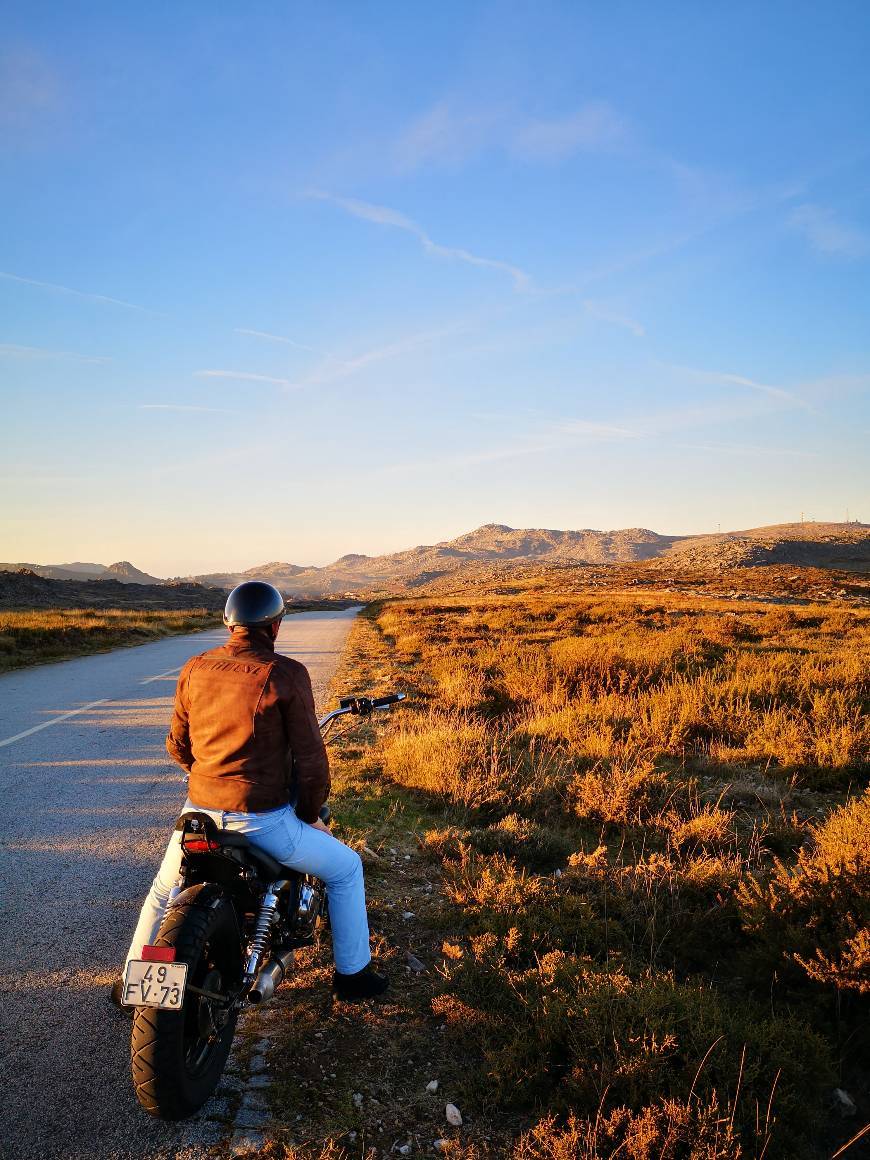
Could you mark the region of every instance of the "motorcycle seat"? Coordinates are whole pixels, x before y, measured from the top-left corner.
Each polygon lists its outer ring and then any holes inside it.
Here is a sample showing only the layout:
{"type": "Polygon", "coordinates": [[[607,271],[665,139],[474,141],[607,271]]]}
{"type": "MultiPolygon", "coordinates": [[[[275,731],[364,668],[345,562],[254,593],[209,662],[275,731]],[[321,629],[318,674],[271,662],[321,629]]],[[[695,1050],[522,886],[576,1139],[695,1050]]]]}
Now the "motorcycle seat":
{"type": "Polygon", "coordinates": [[[273,880],[286,876],[288,870],[266,852],[252,843],[245,835],[231,832],[218,832],[218,842],[225,847],[244,849],[248,857],[255,861],[263,872],[273,880]]]}

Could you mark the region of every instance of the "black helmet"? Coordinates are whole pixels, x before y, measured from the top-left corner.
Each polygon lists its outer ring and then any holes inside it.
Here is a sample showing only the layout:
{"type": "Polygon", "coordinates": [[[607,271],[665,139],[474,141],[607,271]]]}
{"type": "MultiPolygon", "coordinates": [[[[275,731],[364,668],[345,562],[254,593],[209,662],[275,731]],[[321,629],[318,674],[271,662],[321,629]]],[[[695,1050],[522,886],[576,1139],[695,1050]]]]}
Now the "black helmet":
{"type": "Polygon", "coordinates": [[[258,581],[249,581],[241,584],[232,590],[226,602],[223,619],[225,625],[230,626],[265,627],[282,618],[285,612],[284,599],[279,590],[269,583],[258,581]]]}

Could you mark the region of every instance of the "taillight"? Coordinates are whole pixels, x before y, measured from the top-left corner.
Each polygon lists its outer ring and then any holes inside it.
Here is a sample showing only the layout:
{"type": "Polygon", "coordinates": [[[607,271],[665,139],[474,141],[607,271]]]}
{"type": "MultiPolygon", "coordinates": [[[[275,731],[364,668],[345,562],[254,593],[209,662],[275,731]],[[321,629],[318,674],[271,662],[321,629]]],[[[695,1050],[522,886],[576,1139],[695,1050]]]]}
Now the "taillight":
{"type": "Polygon", "coordinates": [[[183,849],[187,852],[192,853],[205,853],[219,851],[221,847],[219,843],[213,840],[197,836],[185,836],[182,840],[183,849]]]}
{"type": "Polygon", "coordinates": [[[154,945],[146,944],[142,948],[141,959],[147,961],[170,963],[175,961],[176,957],[176,947],[159,947],[154,945]]]}

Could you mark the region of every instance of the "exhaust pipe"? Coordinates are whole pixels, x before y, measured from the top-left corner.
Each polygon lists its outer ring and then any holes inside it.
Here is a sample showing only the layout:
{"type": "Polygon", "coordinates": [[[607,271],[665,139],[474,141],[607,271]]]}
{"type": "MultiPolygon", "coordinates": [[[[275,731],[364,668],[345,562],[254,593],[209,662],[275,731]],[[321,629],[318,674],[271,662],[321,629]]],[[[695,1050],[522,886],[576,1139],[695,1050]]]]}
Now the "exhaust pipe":
{"type": "Polygon", "coordinates": [[[271,959],[260,971],[248,995],[248,1001],[254,1005],[258,1005],[269,1000],[293,964],[295,956],[295,949],[289,949],[271,959]]]}

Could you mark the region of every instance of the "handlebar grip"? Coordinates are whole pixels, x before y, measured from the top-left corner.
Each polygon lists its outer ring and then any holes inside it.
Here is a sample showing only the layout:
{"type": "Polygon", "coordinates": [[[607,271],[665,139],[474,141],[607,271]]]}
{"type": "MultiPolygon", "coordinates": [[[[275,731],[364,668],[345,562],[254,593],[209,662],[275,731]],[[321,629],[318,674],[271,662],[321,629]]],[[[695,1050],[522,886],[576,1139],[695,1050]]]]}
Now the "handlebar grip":
{"type": "Polygon", "coordinates": [[[406,699],[405,693],[396,693],[373,699],[372,706],[376,708],[386,707],[390,705],[398,703],[406,699]]]}

